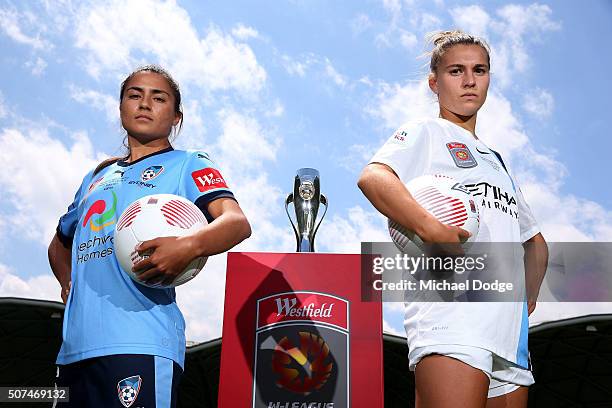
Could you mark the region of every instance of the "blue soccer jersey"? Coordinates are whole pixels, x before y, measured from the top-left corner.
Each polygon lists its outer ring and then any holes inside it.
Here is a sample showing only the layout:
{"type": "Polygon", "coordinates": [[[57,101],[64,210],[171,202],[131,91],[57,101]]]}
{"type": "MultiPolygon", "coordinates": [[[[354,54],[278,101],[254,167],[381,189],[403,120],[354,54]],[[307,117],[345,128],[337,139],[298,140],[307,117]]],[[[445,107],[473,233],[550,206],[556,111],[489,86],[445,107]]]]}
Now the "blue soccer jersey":
{"type": "Polygon", "coordinates": [[[95,175],[91,172],[86,176],[66,214],[61,217],[57,230],[59,239],[66,245],[72,245],[72,285],[65,312],[63,326],[63,342],[57,360],[57,364],[66,364],[93,357],[117,354],[144,354],[161,356],[174,360],[183,368],[185,347],[185,321],[175,302],[175,289],[154,289],[138,284],[122,271],[114,254],[113,238],[115,225],[123,210],[134,201],[146,195],[164,193],[180,195],[192,201],[212,220],[206,210],[208,203],[217,198],[233,196],[219,170],[206,153],[181,151],[168,148],[129,163],[120,161],[105,168],[95,175]]]}

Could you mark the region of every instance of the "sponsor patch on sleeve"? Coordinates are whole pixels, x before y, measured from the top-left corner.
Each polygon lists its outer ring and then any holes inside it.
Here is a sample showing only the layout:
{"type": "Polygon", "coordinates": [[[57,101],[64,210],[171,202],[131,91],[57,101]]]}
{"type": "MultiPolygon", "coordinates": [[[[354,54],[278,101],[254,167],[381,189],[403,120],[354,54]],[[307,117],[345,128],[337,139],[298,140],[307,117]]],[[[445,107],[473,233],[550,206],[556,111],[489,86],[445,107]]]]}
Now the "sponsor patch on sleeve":
{"type": "Polygon", "coordinates": [[[224,188],[228,188],[226,183],[224,179],[218,170],[214,168],[205,168],[192,172],[192,177],[194,181],[200,192],[205,192],[213,189],[224,188]]]}
{"type": "Polygon", "coordinates": [[[405,130],[401,130],[401,129],[395,132],[393,136],[394,139],[401,142],[405,141],[408,136],[408,134],[405,130]]]}

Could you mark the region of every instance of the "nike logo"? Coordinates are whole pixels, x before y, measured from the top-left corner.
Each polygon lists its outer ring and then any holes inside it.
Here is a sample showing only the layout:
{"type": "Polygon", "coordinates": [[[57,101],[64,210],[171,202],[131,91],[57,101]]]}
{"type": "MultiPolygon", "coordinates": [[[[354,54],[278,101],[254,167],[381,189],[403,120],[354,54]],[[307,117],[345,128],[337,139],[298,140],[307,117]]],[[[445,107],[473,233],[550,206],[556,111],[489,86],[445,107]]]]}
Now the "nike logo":
{"type": "Polygon", "coordinates": [[[481,151],[477,146],[476,149],[479,153],[484,154],[490,154],[490,152],[481,151]]]}

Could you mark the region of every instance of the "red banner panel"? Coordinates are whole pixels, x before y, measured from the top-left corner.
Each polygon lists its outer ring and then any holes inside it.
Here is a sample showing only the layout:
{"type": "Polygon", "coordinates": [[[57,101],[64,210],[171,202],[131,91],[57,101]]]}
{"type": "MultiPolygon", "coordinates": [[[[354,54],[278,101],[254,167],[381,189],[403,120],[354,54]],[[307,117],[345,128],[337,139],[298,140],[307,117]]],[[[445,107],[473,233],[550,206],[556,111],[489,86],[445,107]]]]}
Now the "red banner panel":
{"type": "Polygon", "coordinates": [[[228,257],[219,394],[219,407],[288,408],[306,408],[383,407],[382,310],[380,299],[362,301],[360,269],[361,255],[302,253],[281,254],[275,253],[230,253],[228,257]]]}

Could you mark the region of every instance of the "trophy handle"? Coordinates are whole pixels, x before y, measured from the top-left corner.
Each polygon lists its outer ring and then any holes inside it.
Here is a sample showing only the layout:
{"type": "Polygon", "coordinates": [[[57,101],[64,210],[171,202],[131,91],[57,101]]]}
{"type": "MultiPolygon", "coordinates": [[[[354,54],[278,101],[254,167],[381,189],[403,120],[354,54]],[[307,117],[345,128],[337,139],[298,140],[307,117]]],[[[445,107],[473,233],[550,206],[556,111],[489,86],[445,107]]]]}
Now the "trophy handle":
{"type": "Polygon", "coordinates": [[[324,217],[325,217],[328,207],[328,201],[325,195],[324,194],[320,194],[320,203],[324,205],[325,207],[325,209],[322,216],[321,217],[315,228],[313,233],[313,237],[315,236],[321,223],[322,223],[324,217]]]}
{"type": "Polygon", "coordinates": [[[294,202],[294,198],[293,193],[290,193],[287,197],[285,201],[285,209],[295,234],[296,240],[299,240],[299,235],[296,227],[288,210],[288,204],[294,202]]]}

